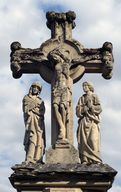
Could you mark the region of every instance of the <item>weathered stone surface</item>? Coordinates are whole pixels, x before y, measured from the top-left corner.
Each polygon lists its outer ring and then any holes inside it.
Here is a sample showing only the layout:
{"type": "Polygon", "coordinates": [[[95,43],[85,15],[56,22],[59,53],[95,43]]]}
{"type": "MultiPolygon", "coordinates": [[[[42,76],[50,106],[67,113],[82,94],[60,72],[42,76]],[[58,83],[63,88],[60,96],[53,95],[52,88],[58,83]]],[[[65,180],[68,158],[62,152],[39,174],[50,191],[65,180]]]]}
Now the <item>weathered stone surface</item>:
{"type": "Polygon", "coordinates": [[[78,151],[75,148],[75,147],[69,144],[64,144],[66,145],[60,144],[56,144],[55,148],[51,148],[47,151],[46,152],[46,163],[49,164],[58,164],[56,163],[64,164],[62,163],[69,164],[75,164],[80,162],[79,157],[78,151]]]}
{"type": "Polygon", "coordinates": [[[50,189],[53,188],[71,188],[71,189],[75,188],[80,189],[85,192],[99,191],[102,192],[107,191],[112,185],[115,176],[117,172],[109,166],[105,164],[99,164],[101,165],[93,164],[89,165],[75,164],[46,164],[42,165],[38,164],[28,164],[28,166],[21,165],[17,165],[13,167],[14,173],[11,175],[10,180],[13,186],[17,189],[32,191],[34,190],[37,191],[42,191],[48,188],[50,189]]]}

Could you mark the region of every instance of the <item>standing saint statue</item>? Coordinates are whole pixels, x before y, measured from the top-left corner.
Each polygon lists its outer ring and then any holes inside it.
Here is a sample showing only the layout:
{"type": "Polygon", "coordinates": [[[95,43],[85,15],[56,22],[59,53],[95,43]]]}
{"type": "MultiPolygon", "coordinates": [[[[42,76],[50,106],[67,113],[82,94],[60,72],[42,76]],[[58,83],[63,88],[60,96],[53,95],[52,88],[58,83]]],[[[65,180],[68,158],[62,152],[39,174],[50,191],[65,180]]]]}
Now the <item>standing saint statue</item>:
{"type": "Polygon", "coordinates": [[[100,118],[99,116],[102,111],[101,107],[100,102],[96,94],[94,94],[94,88],[91,82],[84,82],[83,85],[83,89],[85,93],[85,94],[80,97],[78,103],[76,107],[76,114],[79,119],[78,124],[77,136],[79,153],[80,159],[82,164],[101,163],[102,161],[100,157],[100,130],[99,128],[100,118]]]}
{"type": "Polygon", "coordinates": [[[42,86],[37,82],[36,82],[31,85],[31,86],[28,94],[24,96],[23,101],[23,109],[25,126],[26,130],[25,131],[24,144],[26,153],[26,157],[25,162],[29,163],[30,162],[34,163],[39,161],[42,162],[42,159],[45,152],[45,127],[44,120],[45,108],[43,100],[39,97],[40,92],[41,94],[42,86]]]}

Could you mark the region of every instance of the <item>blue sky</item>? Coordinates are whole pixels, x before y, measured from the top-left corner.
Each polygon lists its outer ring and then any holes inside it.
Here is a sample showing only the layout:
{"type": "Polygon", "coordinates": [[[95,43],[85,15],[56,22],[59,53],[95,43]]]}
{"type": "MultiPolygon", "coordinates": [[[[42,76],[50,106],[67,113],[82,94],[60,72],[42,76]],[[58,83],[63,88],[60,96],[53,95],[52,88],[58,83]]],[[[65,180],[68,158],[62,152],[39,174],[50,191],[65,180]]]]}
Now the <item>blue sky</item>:
{"type": "MultiPolygon", "coordinates": [[[[13,79],[10,69],[10,44],[14,41],[19,41],[22,45],[22,47],[37,48],[46,40],[50,38],[50,31],[46,26],[46,11],[62,11],[64,12],[70,10],[75,11],[77,16],[76,21],[76,27],[73,31],[73,37],[86,47],[91,48],[101,47],[105,41],[111,41],[113,44],[114,59],[115,59],[114,65],[113,78],[108,81],[102,78],[101,74],[86,75],[76,84],[74,86],[74,94],[73,99],[75,107],[79,98],[83,93],[81,85],[84,80],[92,81],[95,87],[95,91],[100,98],[103,107],[101,127],[101,150],[103,162],[108,164],[118,171],[113,187],[108,191],[113,192],[121,192],[121,146],[120,142],[121,138],[121,101],[120,97],[121,83],[121,77],[120,73],[121,69],[120,60],[121,62],[121,56],[120,52],[121,48],[121,2],[118,0],[103,0],[99,1],[95,0],[48,0],[0,0],[0,41],[1,39],[0,48],[0,83],[1,87],[0,102],[0,117],[1,123],[0,146],[0,191],[5,192],[15,192],[8,179],[12,171],[10,167],[25,160],[25,154],[23,145],[24,127],[22,109],[22,100],[25,94],[27,94],[29,87],[33,81],[38,80],[42,84],[43,88],[41,96],[45,102],[46,108],[46,114],[45,118],[46,122],[47,147],[50,147],[50,111],[51,113],[50,104],[50,85],[44,82],[39,75],[23,75],[21,79],[13,79]]],[[[74,121],[74,134],[76,135],[77,123],[77,119],[75,116],[74,121]]],[[[75,135],[75,147],[77,147],[76,138],[75,135]]]]}

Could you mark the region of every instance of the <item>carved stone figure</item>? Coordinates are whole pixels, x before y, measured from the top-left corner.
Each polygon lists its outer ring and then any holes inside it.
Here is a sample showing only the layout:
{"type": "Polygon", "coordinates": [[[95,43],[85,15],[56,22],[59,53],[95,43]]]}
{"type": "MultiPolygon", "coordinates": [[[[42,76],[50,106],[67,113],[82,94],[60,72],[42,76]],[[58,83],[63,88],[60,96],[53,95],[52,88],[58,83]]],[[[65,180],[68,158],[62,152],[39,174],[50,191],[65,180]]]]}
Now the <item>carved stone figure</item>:
{"type": "Polygon", "coordinates": [[[67,124],[69,121],[69,107],[70,107],[72,103],[71,102],[71,91],[69,83],[69,77],[68,72],[69,74],[68,65],[68,64],[63,65],[61,64],[57,64],[55,67],[56,78],[56,82],[53,88],[53,106],[55,114],[55,116],[59,126],[59,130],[58,139],[63,139],[63,140],[67,139],[67,124]]]}
{"type": "Polygon", "coordinates": [[[25,131],[24,144],[26,153],[26,157],[25,161],[28,163],[29,162],[33,162],[33,163],[38,161],[42,162],[42,159],[45,152],[45,131],[44,118],[45,108],[44,103],[40,97],[39,96],[40,93],[42,89],[41,85],[38,83],[36,82],[31,85],[29,92],[23,99],[23,109],[25,126],[26,130],[25,131]]]}
{"type": "Polygon", "coordinates": [[[109,79],[112,77],[113,64],[112,64],[114,61],[113,54],[112,53],[113,47],[112,43],[108,42],[105,42],[103,45],[103,61],[104,65],[103,70],[103,74],[101,75],[105,78],[106,76],[108,80],[109,79]]]}
{"type": "Polygon", "coordinates": [[[78,124],[77,136],[79,153],[80,157],[81,163],[85,164],[89,163],[101,163],[102,161],[100,157],[100,130],[99,128],[100,118],[99,116],[102,110],[101,107],[100,102],[96,94],[94,94],[94,89],[92,83],[88,82],[84,82],[83,85],[83,89],[85,93],[85,94],[80,97],[78,103],[76,107],[76,114],[79,119],[78,124]]]}

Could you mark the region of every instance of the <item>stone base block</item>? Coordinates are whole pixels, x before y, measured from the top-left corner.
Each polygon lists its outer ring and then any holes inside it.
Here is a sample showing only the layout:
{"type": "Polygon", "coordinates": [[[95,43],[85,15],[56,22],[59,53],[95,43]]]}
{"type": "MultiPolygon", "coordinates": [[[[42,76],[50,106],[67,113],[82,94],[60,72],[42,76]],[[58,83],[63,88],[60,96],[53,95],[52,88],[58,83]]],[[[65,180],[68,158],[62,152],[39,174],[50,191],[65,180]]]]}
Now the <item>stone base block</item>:
{"type": "Polygon", "coordinates": [[[51,148],[47,151],[46,152],[46,163],[49,164],[57,164],[59,163],[64,164],[62,163],[67,164],[75,164],[80,162],[78,151],[75,148],[75,147],[67,143],[68,144],[58,143],[60,144],[56,144],[53,148],[51,148]]]}
{"type": "Polygon", "coordinates": [[[17,191],[18,192],[50,192],[107,192],[112,186],[112,184],[114,180],[114,178],[117,173],[114,169],[109,166],[105,164],[99,164],[101,165],[93,164],[89,165],[75,164],[45,164],[43,165],[38,163],[38,164],[21,165],[17,165],[12,168],[14,172],[10,177],[10,181],[13,186],[17,191]]]}

